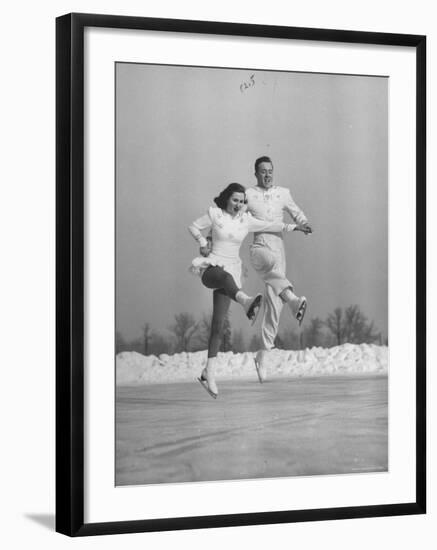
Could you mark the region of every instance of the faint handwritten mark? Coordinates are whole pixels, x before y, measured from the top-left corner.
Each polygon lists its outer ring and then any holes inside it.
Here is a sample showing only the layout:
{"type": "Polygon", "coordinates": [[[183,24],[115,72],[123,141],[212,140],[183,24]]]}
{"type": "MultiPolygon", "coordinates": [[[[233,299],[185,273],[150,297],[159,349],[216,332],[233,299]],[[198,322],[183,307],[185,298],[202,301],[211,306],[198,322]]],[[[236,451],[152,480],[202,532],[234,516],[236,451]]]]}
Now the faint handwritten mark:
{"type": "Polygon", "coordinates": [[[253,74],[251,75],[250,75],[249,79],[245,81],[240,84],[240,92],[243,93],[247,90],[255,86],[255,75],[253,74]]]}

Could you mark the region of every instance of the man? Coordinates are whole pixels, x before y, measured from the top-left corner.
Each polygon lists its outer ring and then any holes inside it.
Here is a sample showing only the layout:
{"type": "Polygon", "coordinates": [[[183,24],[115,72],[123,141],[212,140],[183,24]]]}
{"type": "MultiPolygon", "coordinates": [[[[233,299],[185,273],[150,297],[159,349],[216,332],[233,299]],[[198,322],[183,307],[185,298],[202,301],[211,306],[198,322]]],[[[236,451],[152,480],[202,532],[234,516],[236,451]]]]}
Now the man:
{"type": "MultiPolygon", "coordinates": [[[[282,233],[260,233],[254,234],[254,241],[251,247],[251,261],[252,265],[265,284],[265,308],[261,328],[263,348],[257,355],[255,362],[260,383],[266,379],[266,370],[265,365],[268,351],[274,348],[274,342],[277,335],[280,315],[284,303],[288,304],[294,317],[298,320],[300,326],[304,317],[307,304],[305,296],[299,297],[294,293],[292,283],[286,278],[286,262],[282,233]]],[[[269,157],[264,156],[255,160],[255,176],[257,180],[257,186],[246,189],[247,205],[248,211],[252,213],[254,217],[268,221],[283,221],[283,215],[286,211],[297,225],[296,229],[308,234],[312,233],[312,229],[305,215],[292,198],[289,189],[273,185],[273,163],[269,157]]]]}

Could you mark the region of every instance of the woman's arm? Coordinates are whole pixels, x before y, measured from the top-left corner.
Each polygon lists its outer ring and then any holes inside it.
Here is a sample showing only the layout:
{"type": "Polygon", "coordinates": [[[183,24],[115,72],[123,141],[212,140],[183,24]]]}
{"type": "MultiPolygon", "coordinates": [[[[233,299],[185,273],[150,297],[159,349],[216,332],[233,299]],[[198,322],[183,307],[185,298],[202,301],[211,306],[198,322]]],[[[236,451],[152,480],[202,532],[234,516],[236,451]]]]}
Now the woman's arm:
{"type": "Polygon", "coordinates": [[[207,245],[207,239],[202,235],[201,231],[208,229],[210,229],[212,225],[212,221],[208,213],[193,222],[189,225],[188,230],[193,237],[198,243],[201,248],[206,247],[207,245]]]}
{"type": "Polygon", "coordinates": [[[247,214],[248,224],[248,232],[271,232],[275,233],[282,232],[288,232],[293,231],[297,227],[296,224],[288,224],[281,222],[275,222],[263,220],[254,217],[250,214],[247,214]]]}

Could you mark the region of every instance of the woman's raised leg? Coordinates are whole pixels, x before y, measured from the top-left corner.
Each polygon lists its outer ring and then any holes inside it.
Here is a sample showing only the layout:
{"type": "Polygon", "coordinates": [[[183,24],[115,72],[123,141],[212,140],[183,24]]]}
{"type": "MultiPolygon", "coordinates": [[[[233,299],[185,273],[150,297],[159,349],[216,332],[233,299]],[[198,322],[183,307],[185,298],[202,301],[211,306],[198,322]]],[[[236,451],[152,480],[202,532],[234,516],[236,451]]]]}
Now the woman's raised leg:
{"type": "Polygon", "coordinates": [[[222,268],[217,266],[210,266],[205,271],[202,277],[202,282],[207,288],[220,289],[224,292],[224,294],[241,305],[244,309],[249,319],[253,325],[261,308],[262,299],[262,295],[258,294],[255,298],[249,296],[240,289],[238,288],[232,275],[227,272],[222,268]]]}

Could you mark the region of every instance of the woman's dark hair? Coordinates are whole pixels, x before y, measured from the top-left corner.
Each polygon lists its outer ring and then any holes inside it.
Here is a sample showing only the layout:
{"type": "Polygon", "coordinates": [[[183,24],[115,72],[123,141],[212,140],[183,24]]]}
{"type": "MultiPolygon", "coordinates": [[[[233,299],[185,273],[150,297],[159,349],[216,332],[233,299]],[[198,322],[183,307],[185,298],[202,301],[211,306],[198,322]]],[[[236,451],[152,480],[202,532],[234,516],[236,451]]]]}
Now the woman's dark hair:
{"type": "MultiPolygon", "coordinates": [[[[238,183],[230,183],[219,195],[219,196],[214,198],[215,204],[220,208],[225,210],[227,206],[228,201],[232,194],[236,192],[245,194],[245,187],[238,183]]],[[[246,203],[246,196],[245,201],[246,203]]]]}

